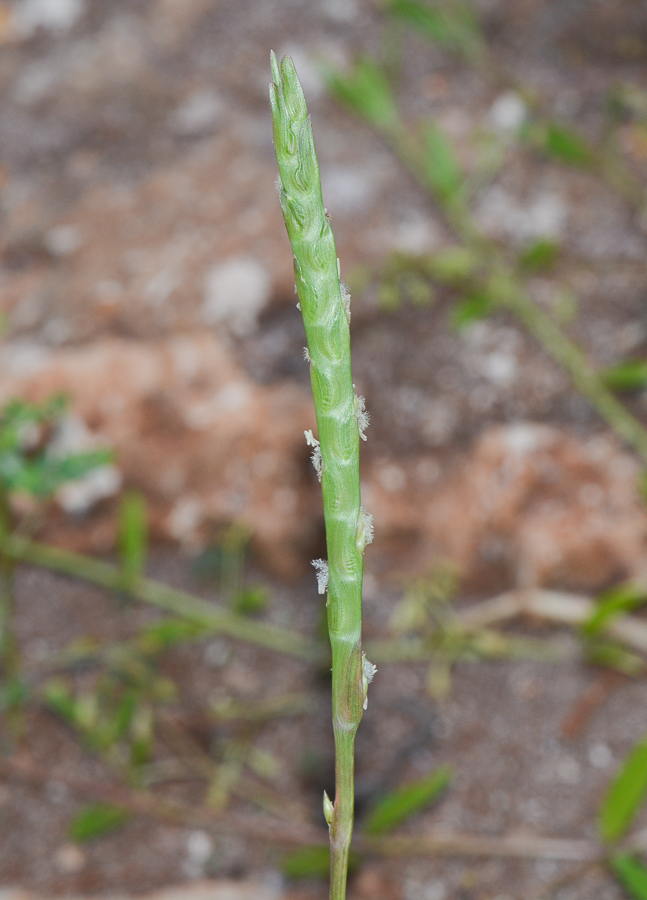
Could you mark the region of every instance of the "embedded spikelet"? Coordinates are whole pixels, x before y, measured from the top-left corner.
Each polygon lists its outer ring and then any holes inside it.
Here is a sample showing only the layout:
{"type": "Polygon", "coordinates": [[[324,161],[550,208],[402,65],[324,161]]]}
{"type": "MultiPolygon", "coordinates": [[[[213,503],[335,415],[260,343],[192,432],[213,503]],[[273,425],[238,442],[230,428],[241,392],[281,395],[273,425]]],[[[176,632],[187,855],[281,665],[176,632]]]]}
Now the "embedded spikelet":
{"type": "Polygon", "coordinates": [[[363,697],[363,709],[366,710],[368,703],[368,686],[372,681],[377,671],[377,667],[366,658],[366,654],[362,652],[362,675],[363,697]]]}
{"type": "Polygon", "coordinates": [[[311,364],[312,361],[309,352],[308,348],[307,346],[303,348],[303,354],[304,360],[310,364],[311,364]]]}
{"type": "Polygon", "coordinates": [[[340,282],[340,288],[341,296],[344,306],[349,325],[351,321],[351,310],[350,305],[351,299],[350,292],[348,286],[344,282],[340,282]]]}
{"type": "Polygon", "coordinates": [[[301,309],[300,302],[297,302],[296,305],[297,310],[301,311],[301,309]]]}
{"type": "Polygon", "coordinates": [[[365,401],[364,397],[355,395],[354,402],[355,410],[354,410],[358,425],[360,437],[362,440],[366,441],[365,431],[370,422],[370,417],[365,407],[365,401]]]}
{"type": "Polygon", "coordinates": [[[328,826],[330,828],[334,812],[334,806],[328,795],[324,789],[323,800],[323,810],[325,819],[328,826]]]}
{"type": "Polygon", "coordinates": [[[328,585],[329,574],[329,570],[327,561],[322,559],[311,560],[311,565],[315,568],[318,588],[318,592],[321,596],[326,593],[328,585]]]}
{"type": "Polygon", "coordinates": [[[274,181],[274,186],[276,191],[280,196],[283,191],[283,186],[280,174],[277,174],[277,175],[274,181]]]}

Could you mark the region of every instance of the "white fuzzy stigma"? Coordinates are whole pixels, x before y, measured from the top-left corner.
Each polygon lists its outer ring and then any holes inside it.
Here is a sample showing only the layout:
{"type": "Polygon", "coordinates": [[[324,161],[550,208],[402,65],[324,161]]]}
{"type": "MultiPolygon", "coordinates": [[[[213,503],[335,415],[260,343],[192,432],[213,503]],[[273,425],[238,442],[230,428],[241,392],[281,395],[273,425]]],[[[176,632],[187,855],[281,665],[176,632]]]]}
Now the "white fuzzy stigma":
{"type": "Polygon", "coordinates": [[[322,559],[311,560],[311,565],[315,568],[318,588],[318,593],[321,595],[325,594],[328,586],[329,570],[327,561],[322,559]]]}
{"type": "Polygon", "coordinates": [[[323,469],[323,460],[319,442],[313,435],[311,430],[305,431],[304,432],[307,444],[314,448],[311,456],[311,460],[316,472],[319,483],[322,479],[323,469]]]}
{"type": "Polygon", "coordinates": [[[360,506],[360,521],[365,545],[372,543],[374,536],[374,530],[373,517],[364,506],[360,506]]]}
{"type": "Polygon", "coordinates": [[[360,438],[366,442],[366,436],[365,431],[370,422],[370,417],[365,407],[365,401],[364,397],[355,395],[354,402],[354,408],[355,415],[358,425],[360,438]]]}

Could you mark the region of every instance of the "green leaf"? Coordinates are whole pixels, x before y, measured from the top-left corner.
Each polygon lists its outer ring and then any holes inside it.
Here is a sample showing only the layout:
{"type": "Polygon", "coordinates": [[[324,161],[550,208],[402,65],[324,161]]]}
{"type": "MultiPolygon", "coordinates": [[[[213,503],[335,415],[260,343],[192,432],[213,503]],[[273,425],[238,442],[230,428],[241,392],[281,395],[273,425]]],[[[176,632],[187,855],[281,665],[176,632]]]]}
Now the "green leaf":
{"type": "Polygon", "coordinates": [[[468,4],[457,1],[431,5],[414,0],[392,0],[386,9],[392,16],[415,30],[424,37],[450,51],[459,54],[465,58],[476,61],[483,56],[485,46],[478,22],[473,10],[468,4]]]}
{"type": "Polygon", "coordinates": [[[98,802],[84,805],[74,817],[68,828],[68,835],[71,840],[78,843],[86,842],[99,837],[123,827],[132,817],[131,811],[123,807],[106,803],[98,802]]]}
{"type": "Polygon", "coordinates": [[[269,592],[267,588],[263,585],[259,584],[241,589],[234,597],[231,604],[234,611],[239,614],[249,616],[259,615],[267,609],[269,592]]]}
{"type": "Polygon", "coordinates": [[[390,131],[399,123],[399,114],[388,78],[384,70],[371,58],[364,56],[357,60],[351,72],[345,74],[331,67],[325,67],[323,71],[324,78],[330,91],[337,100],[380,131],[390,131]]]}
{"type": "Polygon", "coordinates": [[[69,724],[74,725],[76,720],[76,701],[66,683],[61,678],[52,678],[42,686],[42,695],[43,701],[49,709],[69,724]]]}
{"type": "Polygon", "coordinates": [[[402,306],[401,293],[397,284],[390,280],[381,280],[377,287],[377,300],[380,307],[387,312],[394,312],[402,306]]]}
{"type": "Polygon", "coordinates": [[[591,166],[594,161],[594,153],[590,145],[583,136],[576,132],[554,122],[549,122],[544,133],[543,149],[550,156],[559,161],[576,167],[583,168],[591,166]]]}
{"type": "Polygon", "coordinates": [[[539,238],[528,245],[522,250],[519,257],[519,261],[522,267],[531,272],[545,272],[550,270],[554,265],[560,252],[560,246],[556,241],[546,238],[539,238]]]}
{"type": "Polygon", "coordinates": [[[463,300],[455,304],[452,309],[450,315],[450,322],[453,327],[460,330],[473,322],[486,317],[492,312],[494,304],[492,302],[490,295],[484,292],[474,292],[463,300]]]}
{"type": "MultiPolygon", "coordinates": [[[[330,869],[330,846],[313,845],[304,847],[284,856],[280,864],[283,874],[289,878],[296,879],[319,878],[323,879],[328,877],[330,869]]],[[[360,858],[356,852],[350,851],[348,868],[349,874],[356,870],[359,864],[360,858]]]]}
{"type": "Polygon", "coordinates": [[[13,710],[23,708],[28,701],[30,693],[28,683],[20,676],[12,678],[0,683],[0,710],[13,710]]]}
{"type": "Polygon", "coordinates": [[[118,542],[121,555],[122,569],[125,579],[129,580],[139,577],[144,573],[146,562],[148,546],[148,522],[146,502],[145,498],[140,492],[126,492],[121,499],[118,516],[118,542]]]}
{"type": "Polygon", "coordinates": [[[630,826],[647,793],[647,736],[645,736],[632,749],[612,781],[598,811],[598,825],[600,834],[603,840],[609,842],[615,841],[622,837],[630,826]]]}
{"type": "Polygon", "coordinates": [[[585,660],[590,664],[610,668],[630,677],[637,677],[645,673],[645,661],[640,655],[630,652],[620,644],[607,641],[601,641],[595,638],[587,642],[585,649],[585,660]]]}
{"type": "Polygon", "coordinates": [[[425,161],[425,171],[428,180],[439,197],[444,202],[449,202],[456,197],[463,183],[463,174],[458,163],[458,156],[454,146],[448,137],[435,122],[430,121],[423,124],[421,134],[426,152],[425,161]]]}
{"type": "Polygon", "coordinates": [[[647,600],[647,592],[644,586],[630,582],[626,582],[607,591],[598,597],[593,611],[588,619],[582,626],[582,631],[585,636],[592,637],[597,635],[604,631],[611,621],[621,615],[630,612],[644,604],[647,600]]]}
{"type": "Polygon", "coordinates": [[[641,359],[629,359],[615,365],[603,369],[600,374],[605,386],[612,390],[619,391],[636,391],[647,387],[647,360],[641,359]]]}
{"type": "Polygon", "coordinates": [[[202,637],[206,630],[206,626],[202,623],[180,618],[167,617],[141,631],[138,639],[138,643],[144,653],[158,653],[175,644],[182,643],[202,637]]]}
{"type": "Polygon", "coordinates": [[[424,778],[410,782],[402,787],[382,797],[368,815],[364,824],[364,833],[368,835],[377,835],[386,833],[394,829],[409,818],[425,809],[437,799],[450,783],[453,777],[453,770],[446,765],[437,769],[424,778]]]}
{"type": "Polygon", "coordinates": [[[647,869],[635,858],[627,854],[617,854],[609,860],[611,868],[614,873],[626,891],[633,900],[647,900],[647,869]]]}
{"type": "Polygon", "coordinates": [[[435,253],[424,258],[424,270],[432,278],[444,284],[454,287],[458,287],[465,284],[478,268],[479,261],[476,255],[467,247],[455,246],[435,253]]]}

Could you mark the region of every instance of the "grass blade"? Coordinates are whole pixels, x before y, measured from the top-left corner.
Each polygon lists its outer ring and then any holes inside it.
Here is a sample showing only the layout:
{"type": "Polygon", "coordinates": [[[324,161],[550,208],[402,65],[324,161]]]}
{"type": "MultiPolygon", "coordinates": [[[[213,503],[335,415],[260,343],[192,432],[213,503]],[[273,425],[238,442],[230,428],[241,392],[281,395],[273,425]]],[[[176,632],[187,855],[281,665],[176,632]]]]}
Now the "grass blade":
{"type": "Polygon", "coordinates": [[[644,736],[632,749],[611,783],[598,811],[598,827],[602,839],[607,842],[616,841],[626,833],[639,809],[647,793],[647,736],[644,736]]]}
{"type": "Polygon", "coordinates": [[[382,797],[368,815],[364,825],[364,834],[372,836],[380,835],[390,832],[411,817],[422,811],[432,804],[449,785],[453,777],[453,770],[446,765],[435,770],[429,775],[422,779],[410,782],[398,789],[393,791],[382,797]]]}

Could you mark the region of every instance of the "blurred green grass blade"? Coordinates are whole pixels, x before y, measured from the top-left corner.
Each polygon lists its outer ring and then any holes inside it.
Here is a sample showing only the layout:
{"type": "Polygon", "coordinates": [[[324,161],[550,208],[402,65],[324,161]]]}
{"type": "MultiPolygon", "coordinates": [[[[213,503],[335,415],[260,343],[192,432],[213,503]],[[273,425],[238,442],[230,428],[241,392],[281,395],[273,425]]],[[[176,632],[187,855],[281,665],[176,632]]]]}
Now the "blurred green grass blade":
{"type": "Polygon", "coordinates": [[[129,579],[135,578],[143,575],[145,569],[148,549],[148,517],[145,497],[141,493],[133,491],[127,491],[121,498],[118,515],[118,542],[124,576],[129,579]]]}
{"type": "Polygon", "coordinates": [[[586,637],[592,637],[600,634],[609,625],[612,620],[620,615],[630,612],[647,602],[647,592],[644,586],[631,582],[627,582],[617,586],[605,592],[598,598],[594,609],[590,617],[582,626],[582,631],[586,637]]]}
{"type": "MultiPolygon", "coordinates": [[[[284,856],[281,862],[281,870],[285,877],[295,879],[319,878],[324,879],[328,877],[330,869],[330,846],[313,845],[301,848],[284,856]]],[[[356,852],[350,851],[348,869],[350,875],[357,869],[360,861],[360,856],[356,852]]]]}
{"type": "Polygon", "coordinates": [[[608,367],[602,370],[601,377],[604,383],[609,389],[617,391],[633,391],[640,390],[647,387],[647,360],[643,359],[628,359],[616,365],[608,367]]]}
{"type": "Polygon", "coordinates": [[[458,157],[456,149],[449,138],[435,122],[427,121],[420,128],[425,150],[425,169],[426,177],[441,200],[448,202],[455,198],[463,184],[463,175],[458,163],[458,157]]]}
{"type": "Polygon", "coordinates": [[[338,101],[380,131],[390,132],[399,124],[399,115],[392,89],[385,71],[370,57],[363,56],[357,59],[352,70],[346,74],[330,66],[323,66],[323,75],[329,89],[338,101]]]}
{"type": "Polygon", "coordinates": [[[422,779],[410,782],[402,787],[387,794],[380,799],[368,815],[364,824],[363,830],[366,835],[375,836],[390,832],[411,817],[425,809],[438,798],[450,783],[453,777],[453,770],[446,765],[435,770],[429,775],[422,779]]]}
{"type": "Polygon", "coordinates": [[[619,854],[610,858],[610,865],[612,870],[621,884],[632,900],[647,900],[647,870],[638,860],[631,856],[626,854],[619,854]]]}
{"type": "Polygon", "coordinates": [[[560,253],[560,245],[555,241],[548,238],[539,238],[533,241],[522,250],[519,257],[519,263],[525,269],[531,272],[543,272],[550,271],[554,265],[560,253]]]}
{"type": "Polygon", "coordinates": [[[42,699],[46,706],[53,712],[69,724],[74,725],[76,721],[76,703],[75,699],[66,683],[60,678],[52,678],[45,683],[42,688],[42,699]]]}
{"type": "Polygon", "coordinates": [[[572,166],[586,168],[592,165],[595,160],[595,155],[591,147],[584,137],[573,130],[553,122],[549,122],[544,132],[543,148],[548,156],[572,166]]]}
{"type": "Polygon", "coordinates": [[[492,300],[488,293],[482,291],[471,294],[454,305],[450,314],[450,321],[453,327],[460,330],[473,322],[486,317],[492,312],[493,306],[492,300]]]}
{"type": "Polygon", "coordinates": [[[105,803],[98,802],[84,805],[74,817],[68,828],[68,836],[73,842],[82,843],[102,836],[123,827],[132,817],[131,811],[123,807],[105,803]]]}
{"type": "Polygon", "coordinates": [[[425,38],[451,52],[457,53],[467,59],[474,61],[483,56],[485,49],[484,41],[475,12],[467,3],[450,0],[443,3],[436,2],[432,5],[414,0],[391,0],[386,9],[393,18],[412,28],[425,38]]]}
{"type": "Polygon", "coordinates": [[[201,638],[207,631],[205,624],[187,619],[168,617],[145,628],[138,637],[138,645],[144,653],[155,653],[160,652],[175,644],[182,643],[201,638]]]}
{"type": "Polygon", "coordinates": [[[624,835],[641,806],[647,793],[647,736],[644,736],[632,749],[612,781],[603,799],[598,812],[598,825],[600,834],[603,840],[609,842],[616,841],[624,835]]]}
{"type": "Polygon", "coordinates": [[[476,271],[479,265],[479,260],[476,254],[466,246],[455,246],[437,252],[424,258],[424,268],[429,277],[451,287],[462,287],[476,271]]]}
{"type": "Polygon", "coordinates": [[[595,638],[587,642],[585,648],[585,658],[587,663],[612,669],[632,678],[641,676],[645,671],[645,662],[644,657],[626,650],[622,645],[607,641],[601,641],[595,638]]]}

